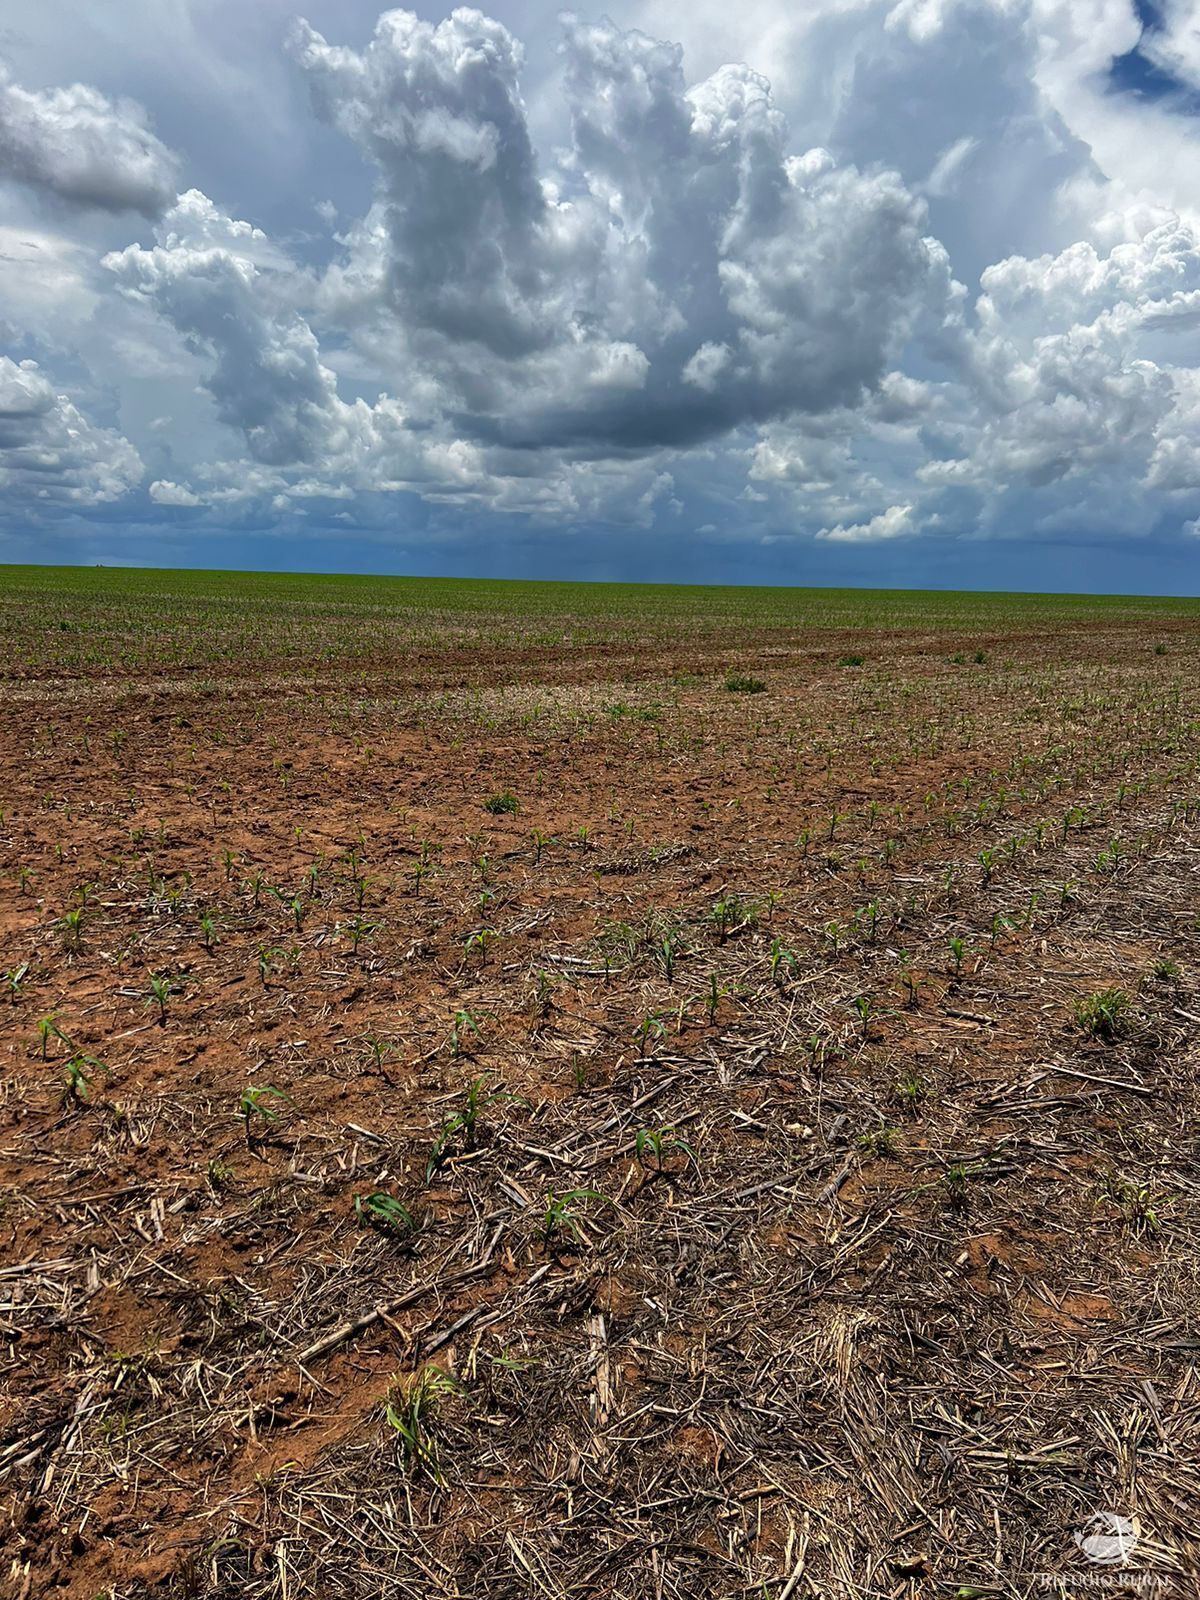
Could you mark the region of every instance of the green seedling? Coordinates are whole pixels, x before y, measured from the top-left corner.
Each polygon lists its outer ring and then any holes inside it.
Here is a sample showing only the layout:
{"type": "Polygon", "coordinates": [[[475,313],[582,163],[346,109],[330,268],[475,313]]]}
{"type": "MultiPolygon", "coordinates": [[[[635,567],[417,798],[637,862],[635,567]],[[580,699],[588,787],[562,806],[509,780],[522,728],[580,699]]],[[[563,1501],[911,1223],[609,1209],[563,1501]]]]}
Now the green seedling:
{"type": "Polygon", "coordinates": [[[1076,1002],[1074,1009],[1075,1022],[1084,1032],[1105,1042],[1113,1042],[1133,1031],[1132,999],[1125,991],[1114,987],[1099,992],[1076,1002]]]}
{"type": "Polygon", "coordinates": [[[652,1155],[657,1169],[662,1170],[664,1157],[676,1154],[685,1156],[694,1166],[698,1166],[698,1158],[694,1149],[687,1141],[681,1138],[674,1127],[656,1129],[644,1128],[637,1132],[635,1142],[636,1157],[640,1161],[644,1161],[648,1152],[652,1155]]]}
{"type": "Polygon", "coordinates": [[[862,1134],[857,1141],[860,1150],[878,1159],[894,1159],[900,1152],[901,1144],[898,1130],[888,1125],[881,1125],[862,1134]]]}
{"type": "Polygon", "coordinates": [[[427,1183],[447,1158],[450,1145],[460,1134],[464,1149],[470,1151],[476,1147],[481,1124],[486,1112],[496,1104],[509,1103],[528,1104],[522,1098],[499,1087],[493,1088],[486,1076],[481,1075],[470,1081],[465,1088],[459,1110],[451,1114],[443,1124],[428,1161],[425,1175],[427,1183]]]}
{"type": "Polygon", "coordinates": [[[68,911],[58,921],[56,925],[61,931],[64,949],[70,952],[79,952],[83,947],[84,910],[81,906],[68,911]]]}
{"type": "Polygon", "coordinates": [[[544,1019],[549,1016],[552,1008],[552,1001],[554,986],[554,982],[544,970],[539,970],[536,975],[534,986],[534,1001],[538,1014],[544,1019]]]}
{"type": "Polygon", "coordinates": [[[165,1026],[167,1021],[168,1003],[171,992],[171,981],[169,977],[164,975],[152,975],[150,979],[149,992],[146,1002],[147,1007],[158,1006],[159,1010],[159,1026],[165,1026]]]}
{"type": "Polygon", "coordinates": [[[799,969],[799,960],[795,953],[784,946],[779,938],[774,938],[770,949],[770,973],[773,982],[780,986],[789,977],[794,977],[799,969]]]}
{"type": "Polygon", "coordinates": [[[496,815],[508,814],[515,815],[520,811],[520,804],[516,796],[509,789],[494,794],[484,801],[484,809],[491,814],[496,815]]]}
{"type": "Polygon", "coordinates": [[[37,1028],[41,1047],[41,1059],[46,1061],[49,1042],[51,1038],[55,1038],[67,1045],[68,1049],[73,1048],[72,1041],[60,1028],[54,1015],[50,1014],[40,1019],[37,1024],[37,1028]]]}
{"type": "Polygon", "coordinates": [[[401,1202],[385,1192],[375,1191],[365,1195],[355,1195],[354,1200],[355,1215],[365,1224],[393,1235],[413,1234],[418,1230],[412,1214],[401,1202]]]}
{"type": "Polygon", "coordinates": [[[873,1026],[881,1014],[872,997],[866,993],[854,997],[853,1005],[859,1019],[862,1039],[867,1042],[872,1036],[873,1026]]]}
{"type": "Polygon", "coordinates": [[[904,1005],[906,1009],[916,1009],[919,1003],[919,982],[911,968],[909,952],[905,949],[898,952],[898,960],[900,968],[900,980],[904,988],[904,1005]]]}
{"type": "Polygon", "coordinates": [[[896,1101],[911,1114],[915,1113],[917,1107],[926,1097],[928,1091],[924,1079],[914,1070],[910,1070],[898,1079],[893,1087],[893,1095],[896,1101]]]}
{"type": "Polygon", "coordinates": [[[352,954],[357,958],[361,942],[379,929],[380,924],[366,921],[360,915],[347,925],[345,930],[350,934],[352,949],[352,954]]]}
{"type": "Polygon", "coordinates": [[[3,982],[8,994],[11,1005],[15,1003],[20,997],[23,983],[30,969],[30,962],[24,962],[6,971],[3,976],[3,982]]]}
{"type": "Polygon", "coordinates": [[[78,1052],[65,1063],[61,1077],[62,1086],[61,1099],[63,1105],[84,1105],[90,1101],[94,1080],[90,1073],[98,1072],[107,1077],[107,1069],[97,1058],[78,1052]]]}
{"type": "Polygon", "coordinates": [[[758,916],[758,906],[752,902],[747,902],[735,893],[725,892],[714,903],[710,916],[717,927],[719,943],[724,943],[729,934],[738,932],[754,924],[758,916]]]}
{"type": "Polygon", "coordinates": [[[464,942],[464,957],[468,957],[476,950],[479,954],[482,962],[486,962],[488,952],[492,944],[499,936],[495,929],[487,928],[482,928],[468,935],[464,942]]]}
{"type": "Polygon", "coordinates": [[[455,1012],[450,1031],[450,1046],[451,1056],[456,1059],[469,1053],[464,1045],[464,1039],[468,1030],[477,1040],[481,1037],[479,1025],[473,1015],[468,1010],[459,1010],[455,1012]]]}
{"type": "Polygon", "coordinates": [[[1106,1197],[1119,1207],[1125,1224],[1136,1234],[1154,1235],[1160,1232],[1162,1224],[1161,1209],[1172,1197],[1156,1195],[1148,1186],[1140,1186],[1109,1171],[1103,1178],[1102,1185],[1106,1197]]]}
{"type": "Polygon", "coordinates": [[[291,1097],[271,1085],[245,1088],[238,1102],[238,1111],[244,1123],[246,1141],[249,1146],[253,1142],[252,1125],[255,1118],[260,1119],[265,1128],[273,1128],[281,1122],[281,1113],[270,1102],[274,1100],[291,1105],[291,1097]]]}
{"type": "Polygon", "coordinates": [[[577,1208],[585,1201],[594,1201],[615,1207],[615,1202],[596,1190],[579,1188],[567,1191],[560,1195],[551,1190],[547,1195],[545,1211],[538,1232],[544,1243],[550,1248],[554,1248],[567,1236],[577,1244],[587,1243],[583,1233],[577,1208]]]}
{"type": "Polygon", "coordinates": [[[451,1376],[433,1364],[427,1364],[411,1377],[393,1386],[385,1405],[385,1415],[397,1438],[403,1461],[407,1469],[414,1472],[424,1471],[437,1485],[443,1483],[438,1450],[432,1429],[441,1406],[446,1400],[461,1395],[460,1386],[451,1376]]]}
{"type": "Polygon", "coordinates": [[[638,1043],[642,1058],[649,1058],[653,1053],[653,1044],[665,1036],[665,1025],[661,1017],[656,1014],[650,1014],[643,1018],[634,1031],[634,1039],[638,1043]]]}
{"type": "Polygon", "coordinates": [[[672,931],[665,934],[660,941],[657,952],[666,978],[668,983],[673,982],[676,961],[682,946],[682,940],[677,932],[672,931]]]}
{"type": "Polygon", "coordinates": [[[273,947],[259,946],[256,953],[259,976],[264,988],[268,987],[268,980],[273,974],[276,968],[284,964],[289,958],[290,953],[285,947],[273,947]]]}
{"type": "Polygon", "coordinates": [[[394,1058],[399,1052],[399,1046],[395,1041],[385,1040],[374,1034],[361,1035],[358,1042],[365,1046],[370,1061],[375,1071],[386,1079],[387,1075],[384,1069],[386,1062],[394,1058]]]}
{"type": "Polygon", "coordinates": [[[725,691],[732,693],[757,694],[765,691],[767,686],[765,681],[751,675],[736,674],[731,672],[727,676],[724,682],[725,691]]]}
{"type": "Polygon", "coordinates": [[[715,970],[710,975],[708,991],[706,997],[706,1004],[709,1026],[714,1026],[721,999],[726,996],[728,992],[726,988],[719,986],[715,970]]]}

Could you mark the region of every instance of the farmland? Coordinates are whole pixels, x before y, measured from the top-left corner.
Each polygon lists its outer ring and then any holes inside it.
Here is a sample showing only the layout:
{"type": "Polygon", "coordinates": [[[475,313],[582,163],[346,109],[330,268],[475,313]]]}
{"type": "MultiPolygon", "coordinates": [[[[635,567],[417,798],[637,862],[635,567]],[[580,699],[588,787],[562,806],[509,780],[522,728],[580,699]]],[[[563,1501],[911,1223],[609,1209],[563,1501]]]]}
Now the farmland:
{"type": "Polygon", "coordinates": [[[1071,1592],[1088,1565],[1072,1534],[1103,1510],[1137,1519],[1140,1569],[1164,1596],[1195,1592],[1200,1481],[1200,601],[1073,597],[639,587],[1,568],[0,893],[0,1463],[6,1595],[119,1600],[753,1596],[773,1600],[1071,1592]]]}

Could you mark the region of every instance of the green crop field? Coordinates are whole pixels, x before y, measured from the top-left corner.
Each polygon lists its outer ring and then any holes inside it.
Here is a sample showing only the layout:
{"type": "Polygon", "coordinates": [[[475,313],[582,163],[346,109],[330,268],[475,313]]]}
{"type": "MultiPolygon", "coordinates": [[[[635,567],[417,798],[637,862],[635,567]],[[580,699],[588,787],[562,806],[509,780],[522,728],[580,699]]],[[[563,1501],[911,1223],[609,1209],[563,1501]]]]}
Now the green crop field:
{"type": "Polygon", "coordinates": [[[902,590],[870,590],[551,582],[133,569],[12,566],[0,568],[0,628],[8,671],[209,664],[281,657],[316,665],[336,660],[367,662],[391,651],[439,646],[452,637],[469,648],[476,643],[531,650],[618,640],[633,624],[662,636],[823,632],[931,632],[968,635],[1104,624],[1186,625],[1200,618],[1200,599],[902,590]]]}

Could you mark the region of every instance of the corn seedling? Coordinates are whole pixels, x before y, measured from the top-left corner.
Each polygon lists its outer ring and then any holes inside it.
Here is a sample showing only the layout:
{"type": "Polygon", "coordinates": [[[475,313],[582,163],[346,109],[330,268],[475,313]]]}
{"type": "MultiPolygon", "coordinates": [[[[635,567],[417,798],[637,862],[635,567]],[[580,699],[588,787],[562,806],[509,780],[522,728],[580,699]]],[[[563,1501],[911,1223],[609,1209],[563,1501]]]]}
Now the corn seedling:
{"type": "Polygon", "coordinates": [[[668,983],[673,982],[676,961],[682,945],[682,941],[677,931],[670,931],[662,936],[656,951],[668,983]]]}
{"type": "Polygon", "coordinates": [[[361,942],[379,929],[380,924],[366,921],[359,915],[343,929],[350,935],[353,956],[357,958],[361,942]]]}
{"type": "Polygon", "coordinates": [[[260,1119],[265,1127],[272,1128],[278,1125],[282,1115],[271,1103],[272,1099],[291,1105],[291,1099],[287,1094],[270,1085],[249,1087],[242,1092],[238,1105],[238,1112],[243,1120],[247,1145],[253,1143],[252,1124],[255,1118],[260,1119]]]}
{"type": "Polygon", "coordinates": [[[467,936],[464,942],[464,957],[469,958],[472,953],[478,951],[481,962],[486,962],[488,951],[493,943],[499,936],[495,930],[490,928],[482,928],[467,936]]]}
{"type": "Polygon", "coordinates": [[[909,953],[906,949],[898,952],[898,960],[900,968],[900,980],[904,988],[904,1005],[906,1009],[916,1009],[919,1001],[919,983],[911,967],[909,953]]]}
{"type": "Polygon", "coordinates": [[[353,1202],[355,1214],[364,1224],[393,1235],[414,1234],[418,1229],[412,1214],[400,1201],[383,1191],[375,1191],[365,1195],[356,1195],[353,1202]]]}
{"type": "Polygon", "coordinates": [[[653,1055],[653,1044],[665,1036],[665,1026],[661,1017],[656,1014],[648,1014],[635,1028],[633,1037],[638,1044],[642,1058],[647,1058],[653,1055]]]}
{"type": "Polygon", "coordinates": [[[68,911],[59,919],[56,925],[60,930],[64,949],[70,952],[79,952],[83,947],[84,912],[82,906],[68,911]]]}
{"type": "Polygon", "coordinates": [[[775,938],[772,942],[770,953],[770,972],[773,983],[781,985],[786,978],[795,976],[799,968],[799,962],[795,953],[782,945],[781,939],[775,938]]]}
{"type": "Polygon", "coordinates": [[[745,901],[737,894],[726,892],[717,899],[712,908],[711,917],[717,928],[719,942],[723,944],[728,936],[750,926],[757,920],[758,908],[754,903],[745,901]]]}
{"type": "Polygon", "coordinates": [[[549,1016],[552,1008],[552,999],[554,987],[554,982],[544,970],[539,970],[536,975],[534,986],[534,1000],[536,1009],[540,1017],[544,1019],[549,1016]]]}
{"type": "Polygon", "coordinates": [[[159,1026],[165,1026],[167,1021],[168,1002],[171,991],[171,979],[164,975],[152,975],[149,984],[149,993],[145,1002],[148,1007],[159,1006],[159,1026]]]}
{"type": "Polygon", "coordinates": [[[729,993],[727,989],[718,985],[717,977],[715,971],[710,973],[709,986],[706,998],[706,1002],[709,1026],[714,1025],[721,998],[725,997],[729,993]]]}
{"type": "Polygon", "coordinates": [[[61,1100],[63,1105],[75,1104],[82,1105],[90,1101],[94,1079],[90,1074],[97,1071],[107,1077],[107,1069],[95,1057],[78,1052],[65,1063],[61,1076],[62,1089],[61,1100]]]}
{"type": "Polygon", "coordinates": [[[459,1110],[451,1114],[444,1122],[427,1163],[425,1176],[427,1183],[446,1159],[451,1143],[461,1134],[463,1148],[469,1151],[475,1148],[484,1114],[493,1106],[500,1103],[526,1103],[520,1097],[499,1087],[493,1088],[487,1078],[483,1074],[470,1081],[465,1088],[459,1110]]]}
{"type": "Polygon", "coordinates": [[[597,1190],[580,1188],[567,1191],[560,1195],[551,1190],[547,1195],[545,1209],[538,1233],[548,1248],[555,1248],[566,1235],[576,1243],[587,1243],[580,1224],[578,1208],[585,1201],[596,1201],[613,1207],[615,1203],[597,1190]]]}
{"type": "Polygon", "coordinates": [[[867,994],[860,994],[853,999],[853,1005],[859,1020],[862,1038],[864,1042],[868,1041],[872,1035],[873,1025],[881,1014],[874,1001],[873,997],[867,994]]]}
{"type": "Polygon", "coordinates": [[[450,1033],[450,1054],[455,1059],[469,1053],[464,1044],[465,1035],[468,1031],[477,1039],[481,1037],[479,1025],[473,1015],[468,1010],[457,1010],[453,1017],[450,1033]]]}
{"type": "Polygon", "coordinates": [[[66,1044],[68,1048],[73,1048],[71,1039],[59,1028],[55,1015],[51,1014],[39,1019],[37,1026],[37,1031],[39,1036],[41,1048],[41,1059],[46,1061],[49,1041],[52,1037],[66,1044]]]}
{"type": "Polygon", "coordinates": [[[637,1132],[635,1142],[636,1158],[644,1162],[648,1151],[653,1158],[658,1170],[662,1170],[664,1157],[676,1154],[684,1155],[694,1166],[698,1166],[698,1158],[694,1149],[687,1141],[681,1138],[673,1126],[659,1129],[643,1128],[637,1132]]]}
{"type": "Polygon", "coordinates": [[[29,962],[24,962],[13,968],[6,971],[3,976],[4,987],[7,991],[10,1003],[14,1004],[20,997],[23,983],[29,971],[29,962]]]}

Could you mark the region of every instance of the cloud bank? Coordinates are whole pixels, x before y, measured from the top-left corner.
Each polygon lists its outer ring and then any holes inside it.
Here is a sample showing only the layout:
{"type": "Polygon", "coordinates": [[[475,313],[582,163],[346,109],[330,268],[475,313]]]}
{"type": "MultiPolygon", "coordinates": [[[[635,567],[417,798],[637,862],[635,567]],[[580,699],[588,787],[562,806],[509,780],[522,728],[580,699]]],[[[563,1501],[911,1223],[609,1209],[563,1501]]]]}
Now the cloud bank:
{"type": "MultiPolygon", "coordinates": [[[[0,78],[0,170],[18,233],[31,205],[58,209],[53,251],[73,266],[56,349],[46,335],[46,309],[7,330],[12,353],[0,370],[0,482],[35,515],[128,499],[132,514],[205,524],[247,515],[261,524],[382,527],[398,508],[424,503],[429,518],[527,518],[535,528],[630,526],[680,537],[896,547],[914,539],[1190,537],[1200,509],[1200,221],[1134,157],[1108,158],[1114,127],[1159,118],[1187,159],[1194,158],[1194,121],[1177,106],[1132,105],[1095,80],[1142,36],[1130,9],[1110,0],[1092,31],[1051,0],[903,0],[900,5],[780,13],[764,5],[726,22],[772,39],[783,84],[728,62],[692,78],[683,47],[618,22],[563,18],[554,60],[531,70],[514,29],[474,9],[431,21],[390,10],[359,40],[331,40],[300,19],[279,42],[325,144],[370,184],[357,216],[321,198],[290,228],[243,220],[196,187],[177,191],[190,162],[161,143],[141,107],[82,86],[28,89],[0,78]],[[152,380],[169,400],[151,422],[136,399],[152,380]],[[86,420],[98,392],[119,427],[86,420]],[[122,241],[120,216],[144,219],[122,241]]],[[[1183,83],[1192,67],[1187,27],[1169,14],[1147,40],[1183,83]]]]}

